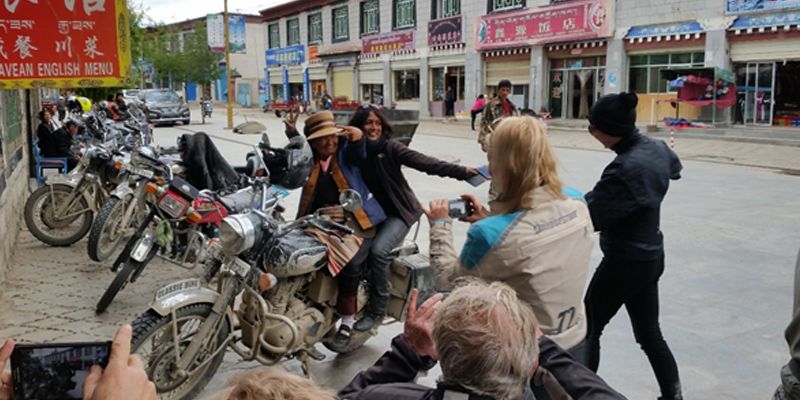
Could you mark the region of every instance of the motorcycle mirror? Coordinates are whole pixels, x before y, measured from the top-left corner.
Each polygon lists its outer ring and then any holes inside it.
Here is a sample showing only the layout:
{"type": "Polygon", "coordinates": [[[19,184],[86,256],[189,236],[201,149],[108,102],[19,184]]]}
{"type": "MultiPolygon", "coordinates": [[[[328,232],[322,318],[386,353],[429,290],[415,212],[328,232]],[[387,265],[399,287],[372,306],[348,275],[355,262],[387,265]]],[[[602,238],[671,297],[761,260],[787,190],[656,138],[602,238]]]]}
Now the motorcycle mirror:
{"type": "Polygon", "coordinates": [[[363,204],[363,200],[358,192],[352,189],[345,189],[340,193],[339,198],[339,202],[342,207],[346,210],[350,212],[354,212],[361,208],[363,204]]]}
{"type": "Polygon", "coordinates": [[[262,148],[269,148],[271,144],[270,141],[268,134],[265,132],[263,132],[261,138],[261,142],[260,144],[262,148]]]}

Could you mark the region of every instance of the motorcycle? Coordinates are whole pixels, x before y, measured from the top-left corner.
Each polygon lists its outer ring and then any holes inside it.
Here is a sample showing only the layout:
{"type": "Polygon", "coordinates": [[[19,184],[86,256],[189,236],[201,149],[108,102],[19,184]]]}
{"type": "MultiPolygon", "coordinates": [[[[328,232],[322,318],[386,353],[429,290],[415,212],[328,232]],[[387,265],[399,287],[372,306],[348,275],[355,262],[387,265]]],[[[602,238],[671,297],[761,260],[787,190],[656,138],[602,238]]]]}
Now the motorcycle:
{"type": "Polygon", "coordinates": [[[161,160],[153,149],[147,146],[140,146],[131,154],[130,161],[124,162],[121,169],[123,176],[120,182],[100,209],[90,230],[87,246],[88,257],[95,261],[102,261],[110,257],[115,251],[136,229],[143,217],[148,212],[149,206],[146,201],[145,183],[152,181],[162,185],[172,179],[170,166],[165,162],[161,160]]]}
{"type": "Polygon", "coordinates": [[[90,113],[84,118],[83,125],[91,139],[89,144],[77,167],[67,175],[57,175],[49,178],[44,185],[33,192],[26,201],[24,212],[26,226],[37,239],[51,246],[68,246],[82,239],[90,230],[94,217],[109,197],[112,190],[119,184],[121,164],[117,162],[124,154],[119,150],[128,150],[141,143],[142,136],[131,129],[122,130],[112,124],[104,123],[100,114],[90,113]]]}
{"type": "Polygon", "coordinates": [[[96,313],[104,312],[119,292],[129,283],[134,283],[152,259],[157,256],[175,265],[188,269],[192,269],[206,261],[208,245],[217,237],[222,218],[245,209],[253,205],[249,201],[253,194],[254,187],[244,188],[221,198],[209,190],[200,191],[182,178],[175,177],[172,181],[162,187],[153,182],[146,183],[143,188],[148,194],[149,213],[139,225],[110,269],[117,274],[96,305],[96,313]]]}
{"type": "MultiPolygon", "coordinates": [[[[307,374],[309,360],[320,360],[325,357],[313,347],[319,342],[336,353],[346,353],[356,349],[377,332],[377,328],[367,332],[354,332],[348,344],[340,348],[334,344],[338,316],[335,310],[337,287],[335,279],[328,271],[327,246],[302,230],[310,225],[331,234],[352,234],[350,228],[321,217],[321,210],[314,214],[284,223],[274,218],[270,210],[275,208],[262,200],[264,208],[223,218],[218,243],[211,247],[211,262],[207,263],[207,276],[216,275],[216,285],[207,285],[203,279],[184,279],[157,289],[149,309],[133,322],[132,349],[143,358],[149,375],[162,398],[189,399],[201,391],[219,367],[228,347],[246,361],[256,360],[264,365],[274,365],[285,359],[298,358],[307,374]]],[[[426,257],[420,254],[415,244],[411,243],[394,250],[391,281],[392,289],[387,314],[399,321],[403,319],[408,297],[413,288],[419,288],[424,298],[434,291],[435,279],[426,257]]],[[[360,209],[362,200],[355,191],[345,189],[340,196],[340,206],[349,211],[360,209]]],[[[358,304],[361,309],[367,300],[362,281],[358,304]]]]}
{"type": "Polygon", "coordinates": [[[205,120],[207,116],[210,120],[213,110],[213,103],[209,100],[205,99],[201,101],[201,107],[202,123],[205,124],[205,120]]]}

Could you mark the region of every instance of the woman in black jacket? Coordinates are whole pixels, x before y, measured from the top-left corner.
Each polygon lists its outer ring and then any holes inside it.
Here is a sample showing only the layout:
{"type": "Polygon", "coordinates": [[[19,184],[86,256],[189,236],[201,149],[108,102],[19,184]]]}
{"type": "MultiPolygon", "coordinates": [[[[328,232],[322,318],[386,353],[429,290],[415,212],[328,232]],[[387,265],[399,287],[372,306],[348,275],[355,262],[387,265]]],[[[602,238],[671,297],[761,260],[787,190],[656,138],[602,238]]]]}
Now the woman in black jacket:
{"type": "Polygon", "coordinates": [[[371,329],[382,321],[389,297],[388,278],[389,256],[392,250],[402,242],[412,226],[422,214],[421,206],[401,170],[402,165],[430,174],[464,180],[478,173],[476,169],[445,162],[410,149],[399,141],[391,139],[392,128],[388,121],[378,108],[369,105],[358,108],[347,125],[362,129],[367,138],[367,157],[362,166],[362,176],[369,189],[386,213],[387,219],[378,226],[376,235],[373,240],[368,262],[370,289],[369,301],[365,315],[353,326],[356,331],[366,331],[371,329]]]}

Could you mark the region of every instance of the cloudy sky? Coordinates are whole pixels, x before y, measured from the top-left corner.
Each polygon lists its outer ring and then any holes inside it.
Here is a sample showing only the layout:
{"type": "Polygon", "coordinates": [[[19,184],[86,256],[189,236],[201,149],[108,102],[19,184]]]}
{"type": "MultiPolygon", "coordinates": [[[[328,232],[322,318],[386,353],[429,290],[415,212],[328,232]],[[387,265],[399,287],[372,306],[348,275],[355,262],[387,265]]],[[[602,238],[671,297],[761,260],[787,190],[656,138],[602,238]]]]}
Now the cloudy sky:
{"type": "MultiPolygon", "coordinates": [[[[219,0],[128,0],[133,4],[138,4],[142,5],[146,12],[146,14],[156,22],[169,23],[176,22],[199,17],[212,13],[222,12],[224,7],[224,0],[219,0]]],[[[290,0],[228,0],[228,4],[229,12],[237,12],[258,15],[259,10],[287,2],[290,0]]]]}

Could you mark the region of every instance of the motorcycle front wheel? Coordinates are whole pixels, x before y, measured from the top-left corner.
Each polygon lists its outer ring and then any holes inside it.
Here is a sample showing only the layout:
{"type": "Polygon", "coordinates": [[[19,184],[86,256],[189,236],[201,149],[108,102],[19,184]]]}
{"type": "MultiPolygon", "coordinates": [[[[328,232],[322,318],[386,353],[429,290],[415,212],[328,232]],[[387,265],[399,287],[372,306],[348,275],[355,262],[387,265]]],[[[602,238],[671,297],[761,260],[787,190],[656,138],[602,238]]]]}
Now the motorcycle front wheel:
{"type": "Polygon", "coordinates": [[[42,186],[32,193],[26,202],[24,212],[25,223],[30,232],[39,240],[51,246],[68,246],[82,239],[92,227],[93,213],[83,193],[76,193],[70,204],[64,204],[74,190],[72,186],[61,184],[52,184],[42,186]]]}
{"type": "Polygon", "coordinates": [[[96,315],[105,311],[119,292],[131,281],[133,277],[137,277],[155,255],[159,248],[154,246],[147,255],[143,262],[139,262],[131,258],[126,261],[121,270],[119,270],[111,283],[99,300],[96,306],[96,315]]]}
{"type": "Polygon", "coordinates": [[[218,369],[224,358],[225,348],[213,355],[224,343],[231,330],[228,320],[223,316],[220,322],[222,326],[203,341],[203,345],[190,365],[188,373],[183,376],[175,373],[175,364],[178,356],[176,352],[181,353],[186,350],[195,334],[212,311],[212,304],[203,303],[189,305],[176,310],[174,323],[171,315],[163,316],[149,309],[132,323],[133,329],[132,350],[142,358],[149,378],[154,382],[160,399],[173,399],[178,400],[191,399],[201,392],[218,369]]]}
{"type": "Polygon", "coordinates": [[[90,259],[98,262],[103,261],[109,258],[123,241],[124,237],[123,233],[126,227],[122,226],[123,218],[128,207],[134,199],[130,197],[123,200],[112,196],[101,208],[92,226],[87,245],[87,251],[90,259]]]}

